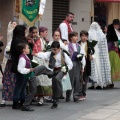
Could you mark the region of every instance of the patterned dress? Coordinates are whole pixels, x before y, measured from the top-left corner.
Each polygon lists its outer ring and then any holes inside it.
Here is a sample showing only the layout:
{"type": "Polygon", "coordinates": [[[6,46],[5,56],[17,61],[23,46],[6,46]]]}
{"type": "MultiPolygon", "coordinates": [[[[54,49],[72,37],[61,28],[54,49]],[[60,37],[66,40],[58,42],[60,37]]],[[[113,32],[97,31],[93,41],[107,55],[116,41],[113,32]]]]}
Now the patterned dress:
{"type": "Polygon", "coordinates": [[[95,60],[94,58],[91,62],[91,74],[90,78],[96,83],[98,84],[96,85],[103,87],[101,88],[108,86],[106,85],[110,85],[111,83],[111,69],[109,57],[107,43],[106,37],[102,31],[99,25],[97,24],[99,23],[93,22],[90,27],[89,34],[89,41],[95,40],[98,41],[98,42],[94,49],[95,49],[95,60]]]}
{"type": "Polygon", "coordinates": [[[6,66],[4,71],[4,75],[2,81],[3,85],[2,94],[2,100],[8,101],[12,101],[13,97],[13,93],[15,85],[16,79],[15,74],[11,72],[11,67],[12,63],[11,65],[11,60],[8,60],[6,64],[6,66]]]}

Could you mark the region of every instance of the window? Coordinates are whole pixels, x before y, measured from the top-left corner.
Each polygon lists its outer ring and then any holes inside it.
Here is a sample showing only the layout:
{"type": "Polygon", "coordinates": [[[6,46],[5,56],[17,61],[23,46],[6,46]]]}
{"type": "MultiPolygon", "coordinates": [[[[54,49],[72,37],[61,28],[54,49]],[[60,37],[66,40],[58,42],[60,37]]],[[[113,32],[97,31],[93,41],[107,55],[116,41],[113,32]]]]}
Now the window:
{"type": "Polygon", "coordinates": [[[60,23],[65,19],[66,15],[69,11],[69,0],[53,0],[53,15],[52,28],[53,31],[57,29],[58,28],[60,23]]]}

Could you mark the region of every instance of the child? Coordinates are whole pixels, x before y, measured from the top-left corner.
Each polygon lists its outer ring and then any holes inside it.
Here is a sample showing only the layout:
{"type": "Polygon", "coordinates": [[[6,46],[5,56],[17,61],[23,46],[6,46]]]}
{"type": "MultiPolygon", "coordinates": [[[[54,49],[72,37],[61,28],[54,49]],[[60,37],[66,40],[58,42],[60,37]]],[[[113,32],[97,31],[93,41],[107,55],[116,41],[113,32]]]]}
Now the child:
{"type": "MultiPolygon", "coordinates": [[[[82,88],[82,90],[80,92],[80,96],[79,100],[84,100],[86,96],[86,91],[87,83],[88,79],[91,74],[91,60],[93,59],[93,55],[89,54],[88,47],[89,47],[88,44],[88,32],[84,30],[80,32],[80,38],[81,40],[79,42],[81,49],[81,53],[83,53],[85,57],[86,63],[86,65],[84,69],[83,78],[82,85],[83,83],[82,88]]],[[[94,54],[94,49],[93,52],[94,54]]]]}
{"type": "Polygon", "coordinates": [[[68,51],[67,46],[65,46],[65,45],[60,38],[60,32],[57,30],[52,33],[52,34],[53,41],[51,41],[51,42],[48,43],[48,46],[52,44],[52,42],[55,41],[59,41],[60,45],[61,48],[67,51],[68,51]]]}
{"type": "Polygon", "coordinates": [[[41,49],[42,51],[46,51],[46,49],[48,42],[49,42],[47,38],[48,32],[48,28],[41,26],[43,27],[39,27],[39,34],[41,42],[41,49]]]}
{"type": "Polygon", "coordinates": [[[29,48],[28,44],[24,43],[20,43],[19,45],[18,43],[17,50],[20,56],[19,57],[18,65],[17,69],[20,74],[24,76],[25,74],[25,81],[29,78],[30,78],[28,82],[29,82],[30,88],[30,92],[27,97],[22,107],[22,111],[34,111],[34,109],[31,109],[29,106],[32,100],[33,99],[36,92],[37,85],[36,82],[36,76],[43,74],[47,74],[49,75],[50,73],[50,76],[53,72],[49,70],[48,70],[43,66],[37,66],[39,67],[32,68],[30,59],[27,56],[28,53],[29,55],[29,48]]]}
{"type": "MultiPolygon", "coordinates": [[[[60,32],[57,30],[52,33],[52,34],[53,41],[52,41],[48,43],[48,47],[49,45],[50,47],[53,42],[54,41],[58,41],[60,45],[60,47],[65,51],[63,52],[67,51],[66,52],[68,51],[68,46],[64,44],[62,40],[60,38],[60,32]]],[[[60,99],[64,99],[63,93],[60,97],[60,99]]],[[[68,79],[70,82],[68,74],[67,77],[68,75],[68,79]]]]}
{"type": "MultiPolygon", "coordinates": [[[[85,59],[83,56],[82,61],[82,65],[81,67],[81,63],[77,58],[79,54],[80,56],[80,47],[78,43],[77,44],[78,38],[78,33],[76,32],[71,32],[69,35],[69,41],[70,41],[68,45],[68,49],[71,57],[72,63],[73,61],[73,66],[72,70],[69,71],[70,78],[72,87],[73,91],[73,96],[74,102],[77,102],[79,99],[79,94],[80,84],[81,70],[84,70],[85,63],[85,59]]],[[[71,95],[72,91],[72,90],[68,90],[66,93],[66,102],[69,102],[70,100],[71,95]]]]}
{"type": "Polygon", "coordinates": [[[41,52],[37,53],[36,56],[38,57],[46,60],[49,61],[49,68],[53,70],[52,84],[53,94],[53,104],[51,108],[53,108],[51,109],[57,108],[58,104],[58,100],[62,93],[62,88],[61,81],[65,73],[66,75],[67,71],[67,70],[71,70],[73,65],[71,60],[66,53],[63,53],[60,47],[60,45],[58,41],[54,41],[51,46],[51,50],[53,51],[43,53],[41,52]]]}

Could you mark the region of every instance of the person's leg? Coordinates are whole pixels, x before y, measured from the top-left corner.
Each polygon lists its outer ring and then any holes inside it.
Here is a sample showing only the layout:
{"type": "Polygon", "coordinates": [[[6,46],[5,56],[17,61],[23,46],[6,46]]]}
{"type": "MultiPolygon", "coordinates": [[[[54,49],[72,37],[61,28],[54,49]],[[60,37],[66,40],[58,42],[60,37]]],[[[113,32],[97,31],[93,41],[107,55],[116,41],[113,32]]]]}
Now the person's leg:
{"type": "Polygon", "coordinates": [[[83,76],[83,86],[82,91],[83,95],[83,99],[85,99],[86,94],[87,84],[89,77],[89,75],[88,77],[85,73],[83,76]]]}
{"type": "Polygon", "coordinates": [[[62,86],[61,81],[64,75],[64,73],[60,71],[59,73],[58,71],[58,74],[52,78],[52,82],[53,96],[53,104],[51,108],[53,108],[51,109],[57,108],[58,104],[58,100],[62,93],[62,86]]]}
{"type": "Polygon", "coordinates": [[[20,104],[21,108],[24,102],[25,102],[26,96],[27,95],[26,92],[27,81],[29,80],[25,79],[25,81],[23,87],[21,91],[20,98],[20,104]]]}
{"type": "Polygon", "coordinates": [[[82,85],[80,84],[81,72],[81,63],[79,62],[75,62],[75,73],[74,71],[75,79],[74,87],[73,96],[74,102],[78,101],[79,97],[79,94],[81,93],[79,93],[82,88],[82,85]]]}
{"type": "Polygon", "coordinates": [[[36,78],[35,76],[33,77],[29,80],[30,89],[30,93],[28,94],[26,99],[22,107],[22,111],[34,111],[34,109],[31,109],[29,106],[32,100],[33,99],[36,92],[37,87],[36,78]]]}
{"type": "Polygon", "coordinates": [[[43,65],[36,67],[35,68],[34,73],[35,71],[35,76],[38,76],[42,74],[49,75],[53,75],[53,71],[52,71],[48,69],[43,65]]]}
{"type": "Polygon", "coordinates": [[[75,71],[74,67],[74,63],[73,62],[73,67],[69,72],[70,80],[72,88],[72,90],[67,90],[66,93],[66,102],[69,102],[70,100],[70,96],[71,98],[72,91],[74,87],[74,82],[75,78],[74,71],[75,71]]]}
{"type": "Polygon", "coordinates": [[[24,85],[25,81],[24,75],[23,75],[19,73],[17,73],[16,76],[16,81],[14,91],[13,100],[13,104],[12,108],[15,109],[19,109],[20,107],[19,103],[20,99],[20,95],[24,85]]]}
{"type": "Polygon", "coordinates": [[[39,103],[38,101],[37,106],[43,106],[44,98],[45,97],[40,97],[39,99],[39,103]]]}

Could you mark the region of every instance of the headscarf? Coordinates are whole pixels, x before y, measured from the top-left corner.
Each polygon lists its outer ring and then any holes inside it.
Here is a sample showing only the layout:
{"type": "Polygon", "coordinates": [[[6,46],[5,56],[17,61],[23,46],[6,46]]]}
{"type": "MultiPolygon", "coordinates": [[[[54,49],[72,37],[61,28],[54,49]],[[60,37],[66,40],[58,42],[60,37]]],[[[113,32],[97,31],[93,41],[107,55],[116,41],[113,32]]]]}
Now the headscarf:
{"type": "Polygon", "coordinates": [[[88,32],[89,34],[89,41],[94,40],[98,41],[98,42],[102,40],[102,39],[106,39],[106,37],[104,33],[103,33],[101,28],[99,24],[97,22],[93,22],[90,26],[90,28],[88,32]]]}

